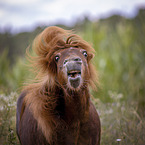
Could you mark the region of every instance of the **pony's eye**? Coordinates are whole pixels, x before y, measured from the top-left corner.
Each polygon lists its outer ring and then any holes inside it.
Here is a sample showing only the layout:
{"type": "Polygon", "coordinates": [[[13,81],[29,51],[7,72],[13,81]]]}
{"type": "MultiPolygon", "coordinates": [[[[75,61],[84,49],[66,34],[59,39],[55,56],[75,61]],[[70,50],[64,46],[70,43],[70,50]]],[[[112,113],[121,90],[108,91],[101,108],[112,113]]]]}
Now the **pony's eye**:
{"type": "Polygon", "coordinates": [[[60,58],[57,54],[55,57],[55,60],[57,63],[60,58]]]}
{"type": "Polygon", "coordinates": [[[84,50],[83,54],[86,58],[87,56],[87,52],[85,51],[84,50]]]}

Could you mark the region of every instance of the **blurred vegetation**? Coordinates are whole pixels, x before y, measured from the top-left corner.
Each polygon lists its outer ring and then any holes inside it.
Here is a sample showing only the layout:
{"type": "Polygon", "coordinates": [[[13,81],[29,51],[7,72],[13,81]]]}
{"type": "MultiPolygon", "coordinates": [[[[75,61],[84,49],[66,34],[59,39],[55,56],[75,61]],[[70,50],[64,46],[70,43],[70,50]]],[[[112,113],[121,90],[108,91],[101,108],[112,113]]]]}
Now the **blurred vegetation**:
{"type": "MultiPolygon", "coordinates": [[[[136,17],[131,19],[127,19],[118,15],[92,22],[86,17],[82,21],[78,21],[73,27],[69,27],[61,25],[56,25],[66,29],[73,29],[87,41],[92,44],[96,51],[96,55],[93,62],[98,70],[101,85],[98,92],[92,92],[94,98],[93,100],[96,105],[96,107],[100,114],[102,126],[102,138],[101,143],[107,145],[127,145],[131,144],[138,145],[143,145],[145,141],[145,69],[145,18],[145,10],[141,9],[136,17]]],[[[30,75],[25,58],[25,53],[26,49],[32,42],[36,35],[40,33],[45,27],[38,27],[34,32],[25,32],[17,34],[11,34],[8,30],[4,33],[0,34],[0,106],[0,144],[19,144],[16,136],[15,127],[15,118],[16,100],[23,84],[27,80],[30,75]]]]}

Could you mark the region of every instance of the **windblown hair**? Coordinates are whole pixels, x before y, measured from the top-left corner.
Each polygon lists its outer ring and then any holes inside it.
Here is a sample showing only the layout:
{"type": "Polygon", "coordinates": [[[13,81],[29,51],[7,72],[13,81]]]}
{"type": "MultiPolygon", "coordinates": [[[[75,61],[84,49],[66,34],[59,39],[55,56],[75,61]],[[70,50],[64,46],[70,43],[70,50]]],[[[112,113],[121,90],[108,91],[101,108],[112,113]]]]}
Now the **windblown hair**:
{"type": "MultiPolygon", "coordinates": [[[[54,87],[52,86],[55,85],[54,79],[56,74],[56,67],[54,63],[51,63],[53,58],[54,53],[59,50],[71,47],[76,47],[85,49],[88,53],[94,53],[95,51],[90,44],[82,39],[82,38],[75,34],[72,34],[72,31],[68,30],[65,30],[58,27],[52,26],[54,27],[49,27],[45,29],[42,33],[37,36],[34,41],[32,47],[33,50],[36,54],[36,56],[31,56],[27,50],[27,52],[28,58],[31,64],[30,64],[33,69],[33,70],[37,75],[34,81],[36,82],[38,81],[42,81],[42,83],[38,83],[37,85],[41,87],[44,83],[43,81],[47,79],[47,82],[49,82],[50,87],[54,87]]],[[[89,68],[90,76],[89,83],[92,88],[92,89],[97,90],[96,84],[97,85],[99,85],[98,79],[98,75],[93,64],[89,62],[89,68]]],[[[33,85],[35,86],[36,84],[30,84],[28,88],[27,86],[26,89],[28,89],[32,87],[33,89],[33,85]]]]}
{"type": "MultiPolygon", "coordinates": [[[[60,28],[53,26],[54,27],[49,27],[47,28],[41,33],[36,37],[33,43],[32,48],[36,55],[32,56],[27,51],[28,58],[31,63],[32,68],[33,66],[33,71],[37,74],[35,78],[34,82],[24,87],[23,92],[27,92],[25,94],[24,101],[22,107],[20,119],[21,121],[23,118],[24,110],[28,107],[33,116],[37,121],[39,129],[40,127],[42,131],[42,132],[49,143],[54,139],[56,135],[54,130],[54,126],[60,126],[60,128],[64,128],[62,124],[65,122],[62,119],[61,121],[56,118],[54,120],[54,111],[57,106],[58,102],[58,97],[54,92],[58,91],[58,95],[62,93],[60,89],[58,88],[62,88],[65,93],[69,96],[65,90],[63,86],[60,85],[56,79],[57,71],[57,67],[53,60],[56,52],[68,48],[72,47],[77,48],[82,48],[87,51],[88,55],[92,55],[95,52],[91,45],[85,41],[80,37],[79,36],[72,33],[72,31],[64,30],[60,28]]],[[[88,85],[94,89],[96,89],[96,85],[98,84],[98,77],[95,69],[93,65],[89,59],[88,62],[89,76],[88,85]]],[[[87,100],[89,100],[88,98],[82,97],[83,99],[83,104],[87,104],[87,100]]],[[[90,96],[85,94],[82,94],[82,96],[85,95],[89,97],[90,96]]],[[[84,105],[84,108],[89,107],[84,105]]],[[[85,114],[86,112],[82,113],[85,114]]]]}

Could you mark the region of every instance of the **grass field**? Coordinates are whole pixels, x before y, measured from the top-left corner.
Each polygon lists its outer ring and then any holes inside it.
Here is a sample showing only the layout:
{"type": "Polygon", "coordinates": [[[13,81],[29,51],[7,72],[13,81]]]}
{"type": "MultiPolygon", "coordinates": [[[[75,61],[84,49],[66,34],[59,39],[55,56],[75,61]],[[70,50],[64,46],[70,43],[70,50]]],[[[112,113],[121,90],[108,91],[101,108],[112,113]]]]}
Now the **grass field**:
{"type": "MultiPolygon", "coordinates": [[[[96,50],[96,54],[93,62],[97,70],[99,75],[100,85],[98,92],[91,91],[93,97],[92,99],[99,113],[101,120],[102,131],[101,140],[102,145],[145,145],[145,47],[145,34],[144,15],[138,15],[135,19],[131,20],[127,20],[123,18],[116,16],[110,18],[106,20],[102,20],[98,22],[91,22],[87,21],[82,24],[84,25],[76,25],[74,28],[77,32],[80,35],[87,41],[91,43],[96,50]]],[[[0,59],[0,144],[3,145],[15,144],[19,144],[18,140],[16,136],[15,120],[16,110],[16,102],[17,98],[23,84],[26,80],[32,76],[29,72],[27,66],[28,62],[26,61],[24,56],[16,56],[15,63],[11,64],[11,60],[9,60],[9,50],[5,49],[1,54],[0,59]]],[[[17,35],[17,40],[15,36],[10,36],[19,43],[18,39],[21,35],[17,35]]]]}

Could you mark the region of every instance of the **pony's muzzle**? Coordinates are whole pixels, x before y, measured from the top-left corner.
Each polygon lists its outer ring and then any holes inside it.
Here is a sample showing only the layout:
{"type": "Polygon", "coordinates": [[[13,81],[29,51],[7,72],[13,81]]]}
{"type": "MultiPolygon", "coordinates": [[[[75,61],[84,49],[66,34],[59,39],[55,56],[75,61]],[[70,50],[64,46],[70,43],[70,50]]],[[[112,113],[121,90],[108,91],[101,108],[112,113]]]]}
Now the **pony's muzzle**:
{"type": "Polygon", "coordinates": [[[81,80],[82,66],[82,62],[81,58],[77,57],[76,57],[69,59],[65,59],[64,64],[64,65],[66,68],[68,80],[70,84],[73,88],[77,88],[80,84],[81,80]]]}

